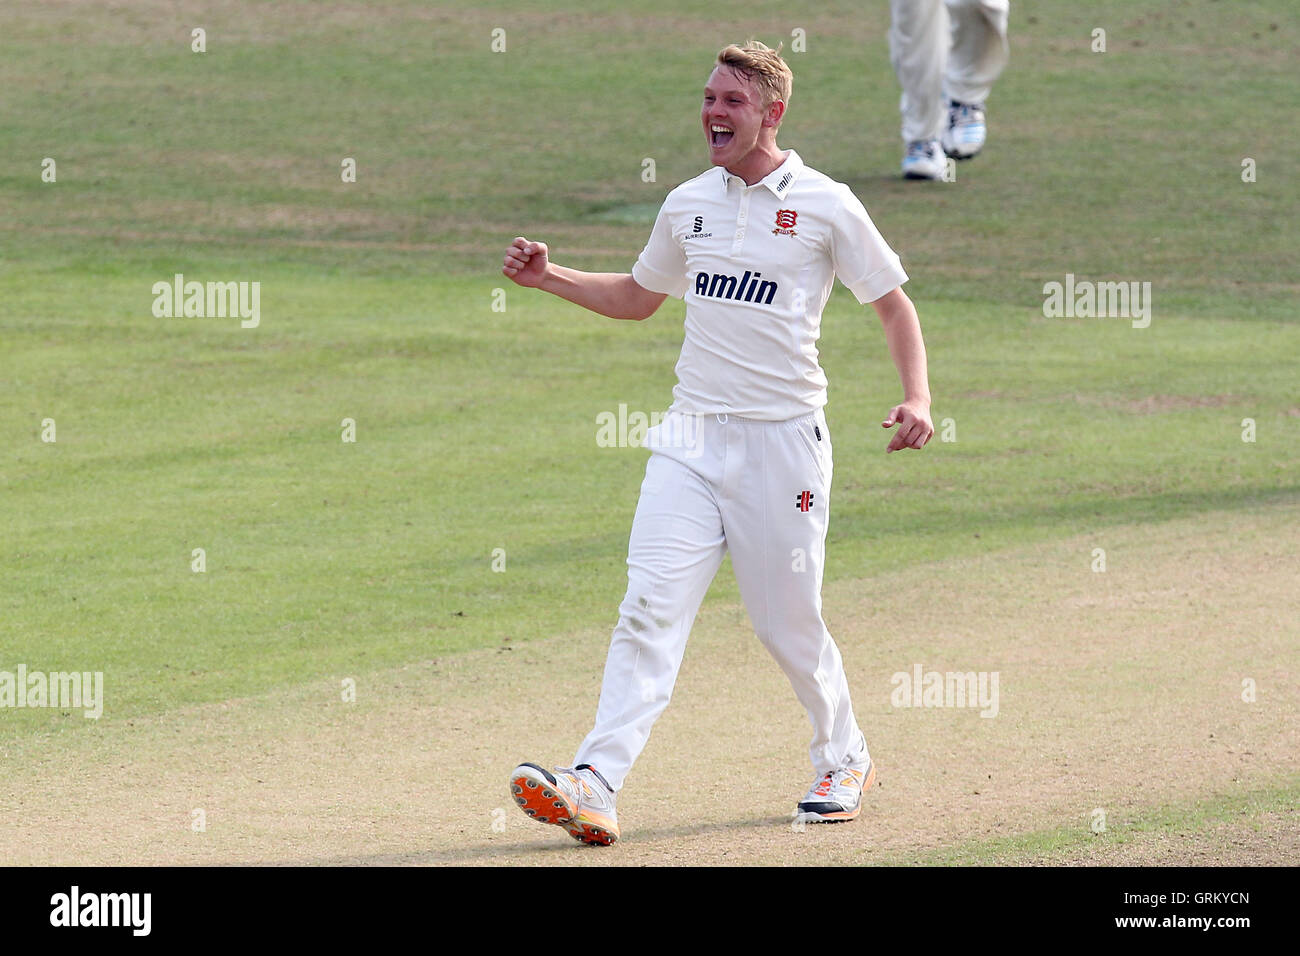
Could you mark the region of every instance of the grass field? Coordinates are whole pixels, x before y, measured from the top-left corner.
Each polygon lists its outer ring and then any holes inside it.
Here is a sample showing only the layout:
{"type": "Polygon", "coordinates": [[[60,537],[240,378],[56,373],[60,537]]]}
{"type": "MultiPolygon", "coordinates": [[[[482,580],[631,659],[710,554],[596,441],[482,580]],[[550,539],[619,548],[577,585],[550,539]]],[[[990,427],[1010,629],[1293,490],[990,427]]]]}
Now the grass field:
{"type": "Polygon", "coordinates": [[[641,15],[620,4],[140,2],[117,6],[69,0],[5,10],[0,60],[0,671],[103,671],[103,718],[59,708],[0,708],[0,862],[810,862],[832,852],[851,862],[1300,862],[1293,817],[1300,792],[1300,596],[1300,322],[1300,161],[1290,143],[1300,16],[1288,0],[1012,4],[1012,62],[990,101],[990,147],[946,185],[898,181],[897,87],[886,54],[887,3],[747,4],[735,20],[672,1],[641,15]],[[593,715],[603,653],[625,583],[623,558],[646,452],[596,445],[600,412],[668,406],[683,308],[671,298],[648,323],[613,323],[507,282],[498,271],[504,245],[518,233],[550,242],[555,260],[581,268],[628,270],[668,189],[702,170],[698,92],[718,47],[749,35],[789,45],[793,29],[807,31],[781,144],[856,191],[907,268],[929,348],[935,422],[956,439],[886,459],[879,419],[900,394],[876,318],[837,287],[820,341],[837,456],[826,612],[850,666],[859,718],[883,769],[878,803],[852,828],[793,834],[781,817],[806,785],[805,718],[750,632],[728,567],[717,576],[673,702],[619,803],[627,839],[606,858],[585,854],[513,814],[503,778],[519,758],[566,762],[593,715]],[[889,676],[913,667],[1001,672],[1000,715],[891,709],[889,676]],[[1151,282],[1152,320],[1043,317],[1043,285],[1066,277],[1151,282]],[[152,286],[174,276],[261,283],[261,320],[154,317],[152,286]],[[708,788],[723,760],[764,782],[753,807],[709,802],[695,821],[665,800],[666,786],[708,788]],[[538,685],[556,687],[568,716],[539,727],[524,699],[538,685]],[[451,775],[462,811],[446,815],[437,787],[451,775]],[[702,744],[688,722],[708,712],[718,741],[702,744]],[[206,53],[191,53],[192,28],[206,29],[206,53]],[[1107,53],[1089,50],[1095,27],[1107,30],[1107,53]],[[207,808],[210,829],[192,832],[193,809],[207,808]],[[341,181],[343,158],[356,159],[356,183],[341,181]],[[748,732],[764,707],[771,734],[748,732]]]}

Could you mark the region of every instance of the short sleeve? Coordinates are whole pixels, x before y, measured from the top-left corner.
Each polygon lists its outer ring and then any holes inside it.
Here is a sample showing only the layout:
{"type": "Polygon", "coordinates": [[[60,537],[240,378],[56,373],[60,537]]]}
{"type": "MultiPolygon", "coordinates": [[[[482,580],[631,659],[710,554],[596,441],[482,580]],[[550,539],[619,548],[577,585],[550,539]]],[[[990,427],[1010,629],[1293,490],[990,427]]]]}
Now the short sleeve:
{"type": "Polygon", "coordinates": [[[650,238],[631,271],[634,280],[647,290],[680,298],[684,296],[689,286],[685,253],[673,235],[671,219],[667,211],[668,202],[665,202],[658,215],[650,238]]]}
{"type": "Polygon", "coordinates": [[[846,185],[834,219],[832,256],[835,273],[862,305],[872,302],[892,291],[908,279],[898,257],[881,236],[860,200],[846,185]]]}

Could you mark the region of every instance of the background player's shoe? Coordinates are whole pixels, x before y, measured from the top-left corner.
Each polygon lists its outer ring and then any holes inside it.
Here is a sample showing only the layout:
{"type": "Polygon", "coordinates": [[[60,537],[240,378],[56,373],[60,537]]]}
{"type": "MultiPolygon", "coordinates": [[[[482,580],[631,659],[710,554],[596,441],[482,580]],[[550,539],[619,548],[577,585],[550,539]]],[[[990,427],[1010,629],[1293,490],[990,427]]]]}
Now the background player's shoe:
{"type": "Polygon", "coordinates": [[[962,103],[954,100],[949,103],[949,117],[948,126],[942,134],[942,147],[947,156],[960,160],[969,159],[979,153],[985,143],[986,135],[985,111],[983,103],[962,103]]]}
{"type": "Polygon", "coordinates": [[[815,782],[798,806],[794,823],[821,823],[844,822],[855,819],[860,813],[863,790],[871,786],[875,778],[875,767],[870,761],[865,769],[843,768],[824,775],[815,782]]]}
{"type": "Polygon", "coordinates": [[[539,822],[562,826],[571,836],[581,842],[597,845],[610,845],[620,837],[613,790],[595,768],[585,764],[572,768],[555,768],[554,773],[532,763],[524,763],[515,768],[510,777],[511,792],[516,802],[526,814],[539,822]]]}
{"type": "Polygon", "coordinates": [[[940,180],[944,174],[946,163],[942,148],[937,140],[922,140],[908,143],[902,163],[902,174],[905,179],[932,180],[940,180]]]}

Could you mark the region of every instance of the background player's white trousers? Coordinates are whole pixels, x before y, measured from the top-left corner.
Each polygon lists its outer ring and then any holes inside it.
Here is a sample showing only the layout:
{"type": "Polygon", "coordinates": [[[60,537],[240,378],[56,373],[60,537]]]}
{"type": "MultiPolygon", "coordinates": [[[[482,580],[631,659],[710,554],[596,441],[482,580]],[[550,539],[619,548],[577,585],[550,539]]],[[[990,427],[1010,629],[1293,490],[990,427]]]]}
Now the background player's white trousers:
{"type": "Polygon", "coordinates": [[[1010,0],[891,0],[891,25],[889,36],[891,61],[903,91],[900,102],[902,117],[902,137],[905,142],[938,139],[946,122],[948,100],[980,104],[989,97],[993,84],[1008,62],[1007,28],[1010,0]]]}
{"type": "MultiPolygon", "coordinates": [[[[594,728],[580,746],[574,763],[593,765],[618,790],[671,696],[691,626],[708,587],[729,549],[739,588],[757,636],[785,672],[813,725],[810,755],[817,773],[866,764],[867,747],[854,717],[841,656],[821,617],[821,592],[832,466],[830,436],[822,412],[783,422],[759,422],[717,415],[687,416],[671,413],[647,437],[650,456],[629,541],[628,587],[610,644],[594,728]]],[[[744,714],[719,719],[747,720],[744,714]]]]}

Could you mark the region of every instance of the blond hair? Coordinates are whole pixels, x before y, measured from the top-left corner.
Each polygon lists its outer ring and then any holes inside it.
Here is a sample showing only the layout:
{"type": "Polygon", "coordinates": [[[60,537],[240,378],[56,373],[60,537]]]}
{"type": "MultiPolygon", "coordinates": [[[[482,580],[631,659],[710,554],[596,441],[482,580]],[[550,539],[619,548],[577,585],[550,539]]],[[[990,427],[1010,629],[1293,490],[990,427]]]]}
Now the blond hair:
{"type": "Polygon", "coordinates": [[[763,109],[767,109],[778,99],[788,106],[792,92],[793,76],[791,69],[780,56],[783,42],[774,50],[759,41],[751,39],[743,45],[729,45],[719,52],[716,64],[727,67],[743,75],[758,87],[763,97],[763,109]]]}

